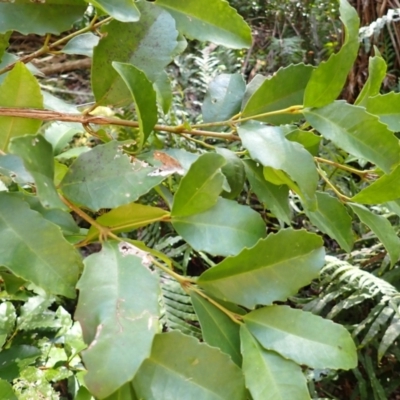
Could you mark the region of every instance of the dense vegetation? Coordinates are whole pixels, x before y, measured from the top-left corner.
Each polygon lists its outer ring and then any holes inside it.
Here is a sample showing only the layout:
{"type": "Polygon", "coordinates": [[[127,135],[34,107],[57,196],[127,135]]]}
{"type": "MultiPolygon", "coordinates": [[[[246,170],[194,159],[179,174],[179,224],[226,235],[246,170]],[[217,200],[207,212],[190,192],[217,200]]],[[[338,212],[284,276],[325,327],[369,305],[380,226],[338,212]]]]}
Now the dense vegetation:
{"type": "Polygon", "coordinates": [[[62,0],[46,3],[17,0],[13,3],[0,2],[0,277],[0,399],[134,399],[295,399],[393,399],[400,382],[397,338],[400,333],[399,278],[400,239],[397,234],[400,211],[399,93],[379,94],[388,67],[377,47],[369,61],[368,78],[353,103],[339,99],[359,53],[359,15],[345,0],[305,2],[295,8],[292,2],[270,2],[275,26],[255,23],[264,5],[231,1],[253,28],[224,0],[166,0],[127,2],[97,0],[89,9],[83,0],[62,0]],[[49,86],[35,66],[50,55],[62,53],[78,62],[82,56],[91,58],[91,104],[67,102],[49,93],[49,86]],[[16,33],[38,37],[39,47],[22,55],[7,50],[16,33]],[[264,46],[257,36],[262,30],[268,39],[264,46]],[[343,26],[334,20],[339,13],[343,26]]]}

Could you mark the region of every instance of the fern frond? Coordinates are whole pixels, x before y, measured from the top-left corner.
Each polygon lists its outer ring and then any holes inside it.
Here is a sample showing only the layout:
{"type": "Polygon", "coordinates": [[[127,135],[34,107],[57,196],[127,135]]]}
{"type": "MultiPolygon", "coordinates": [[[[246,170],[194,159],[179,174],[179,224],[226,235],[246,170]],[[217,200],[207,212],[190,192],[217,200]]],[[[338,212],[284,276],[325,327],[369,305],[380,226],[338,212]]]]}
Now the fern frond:
{"type": "Polygon", "coordinates": [[[162,307],[161,314],[161,322],[167,331],[173,330],[177,330],[200,339],[202,338],[201,330],[199,326],[198,318],[195,312],[189,295],[183,290],[178,282],[165,274],[161,274],[161,289],[162,293],[161,300],[162,307]]]}

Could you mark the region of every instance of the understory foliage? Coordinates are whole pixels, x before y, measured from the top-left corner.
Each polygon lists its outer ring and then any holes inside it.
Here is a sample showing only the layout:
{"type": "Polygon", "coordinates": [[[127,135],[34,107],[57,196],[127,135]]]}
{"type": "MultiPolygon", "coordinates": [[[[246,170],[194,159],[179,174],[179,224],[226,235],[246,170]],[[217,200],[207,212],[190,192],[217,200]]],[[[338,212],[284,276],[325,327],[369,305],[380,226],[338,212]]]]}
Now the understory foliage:
{"type": "Polygon", "coordinates": [[[395,227],[400,209],[400,154],[398,141],[400,93],[379,94],[387,65],[377,50],[370,60],[368,80],[354,105],[338,99],[359,51],[359,18],[346,0],[339,1],[345,39],[341,49],[319,65],[291,64],[268,77],[257,74],[247,83],[236,65],[222,65],[238,59],[229,52],[252,47],[251,29],[226,0],[166,0],[127,2],[98,0],[90,7],[82,0],[63,0],[41,3],[16,0],[12,3],[0,2],[0,257],[1,293],[0,316],[0,399],[106,399],[303,400],[325,396],[368,399],[371,388],[376,399],[386,399],[398,386],[398,375],[392,375],[400,359],[395,343],[400,332],[397,262],[400,257],[400,242],[395,227]],[[43,90],[31,61],[53,52],[92,57],[91,84],[95,102],[90,105],[69,104],[43,90]],[[20,58],[6,51],[13,31],[44,36],[44,46],[20,58]],[[382,262],[376,275],[363,269],[363,242],[369,240],[376,246],[371,253],[382,262]],[[333,383],[345,373],[354,375],[360,385],[338,395],[333,383]],[[188,38],[210,43],[200,54],[187,54],[188,38]],[[192,60],[198,74],[185,76],[183,60],[192,60]],[[377,377],[376,359],[390,366],[377,377]],[[194,89],[197,103],[188,110],[189,92],[194,89]],[[365,306],[362,317],[351,315],[352,308],[365,306]],[[324,241],[330,250],[336,246],[336,257],[326,255],[324,241]],[[362,352],[366,345],[377,352],[362,352]]]}

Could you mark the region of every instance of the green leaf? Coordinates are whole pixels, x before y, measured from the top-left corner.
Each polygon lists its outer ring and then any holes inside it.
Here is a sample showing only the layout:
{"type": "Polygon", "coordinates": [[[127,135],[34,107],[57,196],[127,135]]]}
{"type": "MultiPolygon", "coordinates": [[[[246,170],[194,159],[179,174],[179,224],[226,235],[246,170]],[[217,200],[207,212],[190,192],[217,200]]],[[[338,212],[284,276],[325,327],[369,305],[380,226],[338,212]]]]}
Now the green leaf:
{"type": "MultiPolygon", "coordinates": [[[[279,69],[270,79],[266,79],[252,95],[246,104],[241,115],[245,118],[265,113],[284,109],[291,106],[302,104],[305,88],[310,78],[312,72],[314,68],[310,65],[298,64],[279,69]]],[[[304,117],[300,114],[291,114],[289,113],[273,116],[260,117],[255,119],[274,125],[286,124],[299,120],[304,117]]]]}
{"type": "Polygon", "coordinates": [[[3,250],[0,254],[0,265],[4,265],[16,275],[37,285],[49,293],[64,295],[71,298],[75,297],[75,287],[81,268],[81,259],[76,251],[63,237],[60,229],[46,220],[38,213],[29,209],[28,205],[21,200],[2,192],[0,196],[0,240],[3,250]]]}
{"type": "Polygon", "coordinates": [[[9,40],[12,33],[12,31],[8,31],[3,34],[0,34],[0,62],[2,61],[3,53],[4,55],[5,51],[9,45],[9,40]]]}
{"type": "Polygon", "coordinates": [[[45,208],[54,208],[67,209],[60,199],[54,183],[54,169],[53,150],[51,144],[41,135],[31,136],[33,135],[26,135],[21,137],[13,138],[9,146],[9,151],[13,154],[17,155],[22,158],[26,169],[33,177],[35,182],[38,197],[45,208]]]}
{"type": "Polygon", "coordinates": [[[33,346],[23,345],[13,345],[10,349],[6,349],[0,352],[0,379],[4,379],[10,381],[19,377],[22,370],[34,362],[42,354],[40,350],[33,346]]]}
{"type": "Polygon", "coordinates": [[[321,238],[316,235],[299,230],[287,229],[275,234],[271,234],[265,239],[261,240],[253,247],[249,249],[244,249],[241,253],[234,257],[227,258],[216,266],[204,272],[199,278],[197,283],[208,292],[221,299],[242,305],[248,308],[253,308],[259,304],[271,304],[275,301],[284,301],[288,297],[297,293],[300,288],[308,284],[317,277],[324,264],[324,251],[321,238]]]}
{"type": "MultiPolygon", "coordinates": [[[[161,221],[170,215],[170,213],[160,208],[134,203],[130,203],[125,205],[118,207],[103,215],[97,218],[96,222],[109,228],[113,233],[128,232],[148,225],[157,221],[161,221]]],[[[98,237],[99,231],[93,226],[91,226],[88,233],[86,240],[92,240],[98,237]]]]}
{"type": "Polygon", "coordinates": [[[171,222],[178,233],[185,240],[197,251],[204,251],[214,255],[221,255],[225,256],[237,254],[245,247],[252,247],[260,238],[265,237],[265,225],[260,215],[249,207],[240,205],[233,201],[225,199],[219,198],[217,204],[213,207],[202,213],[193,215],[186,217],[173,217],[171,222]]]}
{"type": "Polygon", "coordinates": [[[351,198],[351,200],[358,203],[369,204],[378,204],[399,199],[400,197],[400,166],[397,166],[392,173],[388,175],[384,175],[367,187],[351,198]]]}
{"type": "Polygon", "coordinates": [[[312,132],[308,131],[304,131],[299,129],[295,129],[287,134],[286,137],[288,140],[300,143],[302,146],[314,156],[317,156],[319,153],[319,149],[320,143],[322,138],[312,132]]]}
{"type": "Polygon", "coordinates": [[[0,349],[4,344],[6,342],[7,338],[12,332],[15,326],[16,322],[16,313],[14,305],[10,302],[7,301],[0,304],[0,349]]]}
{"type": "Polygon", "coordinates": [[[357,98],[354,105],[367,106],[370,97],[378,95],[383,81],[386,76],[387,66],[385,61],[382,57],[377,47],[375,45],[374,48],[375,56],[369,58],[369,64],[368,69],[369,75],[367,80],[357,98]]]}
{"type": "Polygon", "coordinates": [[[74,202],[87,207],[93,210],[98,210],[101,208],[113,208],[136,201],[138,198],[163,181],[164,176],[151,176],[150,174],[157,169],[149,166],[136,159],[131,163],[127,155],[123,153],[122,146],[115,140],[104,145],[100,145],[85,153],[79,156],[69,169],[60,186],[65,196],[74,202]]]}
{"type": "Polygon", "coordinates": [[[12,388],[12,387],[6,380],[0,379],[0,400],[18,400],[12,388]]]}
{"type": "Polygon", "coordinates": [[[229,355],[236,364],[241,368],[242,360],[240,349],[239,325],[231,320],[229,317],[202,297],[193,291],[190,291],[193,306],[198,317],[201,327],[204,341],[211,346],[220,348],[219,349],[223,352],[229,355]]]}
{"type": "Polygon", "coordinates": [[[388,328],[385,332],[381,341],[378,348],[378,361],[380,362],[384,355],[388,349],[398,337],[400,334],[400,318],[396,315],[395,315],[392,320],[388,328]]]}
{"type": "Polygon", "coordinates": [[[311,222],[318,227],[321,231],[337,241],[341,247],[347,252],[351,251],[354,241],[354,236],[352,230],[352,220],[345,207],[338,199],[333,197],[326,193],[317,192],[317,197],[318,207],[316,211],[309,211],[306,209],[305,211],[311,222]]]}
{"type": "Polygon", "coordinates": [[[106,242],[100,253],[93,254],[85,259],[85,268],[77,286],[80,291],[79,300],[75,316],[82,326],[84,341],[90,345],[82,354],[88,372],[85,376],[85,381],[91,392],[97,397],[103,398],[113,393],[125,383],[133,379],[140,365],[150,354],[152,340],[158,329],[158,319],[159,307],[158,303],[159,289],[158,276],[144,266],[142,259],[129,253],[130,245],[126,243],[106,242]]]}
{"type": "Polygon", "coordinates": [[[98,45],[100,38],[92,33],[88,32],[74,37],[62,48],[61,52],[66,54],[81,55],[89,57],[93,57],[93,48],[98,45]]]}
{"type": "Polygon", "coordinates": [[[228,47],[233,48],[249,48],[252,42],[251,29],[233,7],[231,7],[227,1],[223,0],[204,0],[200,1],[192,0],[156,0],[156,4],[166,9],[176,19],[178,30],[191,39],[196,39],[202,41],[208,41],[228,47]]]}
{"type": "Polygon", "coordinates": [[[344,25],[345,33],[345,41],[341,49],[337,54],[333,54],[326,62],[322,62],[313,72],[305,91],[304,102],[304,107],[322,107],[334,101],[339,95],[346,81],[349,72],[358,54],[359,42],[358,38],[359,22],[359,18],[356,10],[349,4],[347,0],[340,0],[340,11],[341,19],[344,25]]]}
{"type": "Polygon", "coordinates": [[[131,101],[131,95],[122,79],[112,66],[112,62],[128,63],[133,65],[144,73],[151,82],[155,82],[163,72],[163,68],[171,62],[178,44],[178,32],[175,27],[175,21],[170,14],[154,4],[146,1],[136,3],[141,13],[140,21],[132,23],[124,23],[117,21],[113,21],[102,27],[101,33],[104,35],[94,50],[92,72],[92,86],[95,97],[98,104],[107,104],[120,105],[131,101]]]}
{"type": "Polygon", "coordinates": [[[211,208],[217,203],[218,197],[221,192],[224,178],[220,169],[226,162],[223,156],[213,153],[206,153],[198,158],[191,166],[188,172],[182,179],[175,195],[171,214],[173,218],[187,217],[192,215],[201,213],[211,208]]]}
{"type": "Polygon", "coordinates": [[[289,360],[284,359],[280,355],[263,349],[247,329],[245,325],[240,326],[240,335],[243,358],[243,370],[245,377],[246,387],[249,389],[253,400],[309,400],[310,396],[307,387],[307,382],[300,366],[289,360]]]}
{"type": "Polygon", "coordinates": [[[180,398],[191,399],[218,400],[216,399],[242,400],[246,399],[243,375],[240,369],[231,361],[230,357],[223,353],[218,349],[211,347],[204,343],[199,343],[195,338],[187,336],[177,331],[156,335],[150,357],[144,361],[133,381],[133,386],[138,398],[149,400],[163,400],[180,398]]]}
{"type": "Polygon", "coordinates": [[[246,104],[253,95],[260,87],[264,82],[264,81],[268,79],[266,76],[260,74],[256,74],[252,80],[247,84],[245,93],[244,94],[242,102],[242,109],[244,109],[246,104]]]}
{"type": "Polygon", "coordinates": [[[385,217],[373,213],[363,206],[355,204],[349,204],[352,209],[357,215],[363,223],[369,227],[376,235],[385,247],[389,254],[391,261],[392,266],[397,262],[400,256],[400,240],[392,225],[390,223],[385,217]]]}
{"type": "Polygon", "coordinates": [[[284,357],[292,360],[299,364],[304,364],[312,368],[351,369],[357,365],[357,354],[355,345],[349,332],[342,326],[305,311],[293,309],[287,306],[274,306],[262,308],[252,312],[243,317],[245,324],[249,330],[257,339],[265,349],[275,351],[284,357]]]}
{"type": "Polygon", "coordinates": [[[82,0],[51,0],[44,2],[33,2],[29,0],[15,0],[14,2],[4,3],[0,3],[0,34],[10,30],[15,30],[24,35],[33,33],[39,35],[44,35],[49,33],[57,35],[64,31],[70,29],[73,23],[82,17],[88,5],[82,0]]]}
{"type": "Polygon", "coordinates": [[[254,121],[250,121],[242,125],[238,128],[238,132],[244,147],[249,150],[251,157],[265,166],[286,172],[298,185],[301,191],[300,195],[304,198],[308,208],[313,209],[316,205],[315,193],[318,181],[318,176],[313,158],[299,143],[289,141],[285,137],[283,130],[279,127],[266,126],[254,121]]]}
{"type": "Polygon", "coordinates": [[[265,180],[263,173],[263,167],[252,160],[246,160],[244,163],[247,177],[250,183],[252,190],[267,209],[268,209],[280,220],[289,225],[291,224],[291,213],[288,200],[289,188],[285,185],[277,186],[265,180]]]}
{"type": "Polygon", "coordinates": [[[26,169],[24,165],[23,161],[20,157],[8,154],[0,155],[0,173],[5,176],[7,176],[13,179],[13,181],[21,185],[34,182],[33,178],[26,169]]]}
{"type": "Polygon", "coordinates": [[[326,138],[330,140],[337,146],[353,155],[370,161],[388,173],[400,162],[400,152],[398,140],[390,130],[375,116],[367,112],[365,108],[351,105],[342,101],[338,101],[320,109],[305,110],[304,114],[308,122],[326,138]]]}
{"type": "Polygon", "coordinates": [[[237,73],[238,74],[222,74],[217,76],[210,82],[202,107],[203,119],[205,123],[229,120],[232,117],[237,114],[240,110],[242,100],[246,86],[242,75],[237,73]]]}
{"type": "MultiPolygon", "coordinates": [[[[35,108],[39,109],[43,108],[43,102],[40,87],[38,83],[34,77],[23,63],[17,62],[12,71],[8,73],[4,81],[0,87],[0,107],[31,108],[35,108]]],[[[41,121],[27,118],[9,117],[0,117],[0,149],[6,151],[11,137],[21,136],[27,134],[35,134],[41,125],[41,121]]],[[[0,3],[0,9],[6,4],[0,3]]],[[[0,19],[2,18],[0,10],[0,19]]]]}
{"type": "Polygon", "coordinates": [[[230,187],[230,192],[223,191],[222,196],[229,199],[234,199],[242,192],[245,180],[245,174],[244,165],[241,159],[233,152],[227,149],[220,147],[221,148],[216,147],[216,152],[224,157],[227,163],[221,168],[222,173],[224,174],[227,180],[230,187]]]}
{"type": "Polygon", "coordinates": [[[138,9],[133,0],[91,0],[86,2],[92,4],[103,11],[108,14],[116,20],[123,22],[137,22],[140,18],[140,13],[138,9]]]}
{"type": "Polygon", "coordinates": [[[375,115],[379,118],[382,123],[386,124],[391,131],[396,132],[400,132],[400,93],[391,92],[383,95],[378,95],[374,97],[368,98],[366,102],[366,108],[368,112],[375,115]]]}
{"type": "Polygon", "coordinates": [[[136,68],[134,65],[115,62],[112,62],[112,65],[119,74],[127,86],[131,94],[135,104],[135,108],[139,122],[139,126],[141,142],[139,144],[141,148],[152,131],[157,121],[157,117],[156,94],[151,83],[146,76],[145,73],[136,68]]]}
{"type": "Polygon", "coordinates": [[[162,71],[157,77],[153,85],[154,91],[155,89],[157,99],[157,103],[159,104],[162,109],[164,114],[167,114],[170,109],[172,103],[173,97],[170,81],[169,77],[165,71],[162,71]]]}
{"type": "MultiPolygon", "coordinates": [[[[121,387],[115,392],[111,395],[106,397],[104,400],[141,400],[137,398],[131,383],[129,382],[121,387]]],[[[91,400],[94,399],[90,396],[87,400],[91,400]]],[[[80,399],[76,399],[74,400],[78,400],[80,399]]]]}

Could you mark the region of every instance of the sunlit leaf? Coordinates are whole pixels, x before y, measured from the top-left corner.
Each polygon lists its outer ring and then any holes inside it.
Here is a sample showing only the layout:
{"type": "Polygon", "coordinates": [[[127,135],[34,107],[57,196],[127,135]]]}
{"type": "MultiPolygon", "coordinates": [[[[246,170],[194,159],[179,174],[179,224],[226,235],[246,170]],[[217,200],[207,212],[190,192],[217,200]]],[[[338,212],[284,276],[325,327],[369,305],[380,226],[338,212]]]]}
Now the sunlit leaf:
{"type": "Polygon", "coordinates": [[[138,21],[140,17],[140,13],[138,9],[133,0],[90,0],[89,4],[92,4],[111,16],[116,20],[123,22],[134,22],[138,21]]]}
{"type": "Polygon", "coordinates": [[[333,54],[326,62],[322,62],[313,72],[305,91],[304,102],[304,107],[322,107],[330,103],[338,97],[346,81],[347,76],[358,54],[359,42],[358,38],[359,18],[356,10],[349,4],[347,0],[340,0],[340,17],[344,25],[345,37],[345,41],[341,49],[337,54],[333,54]]]}
{"type": "MultiPolygon", "coordinates": [[[[10,73],[8,73],[4,81],[0,87],[0,107],[36,108],[43,108],[43,101],[39,84],[23,63],[18,62],[10,73]]],[[[0,117],[0,149],[6,151],[11,138],[28,134],[35,134],[41,125],[41,121],[27,118],[11,117],[0,117]]],[[[6,4],[0,2],[0,19],[2,18],[1,7],[6,4]]]]}

